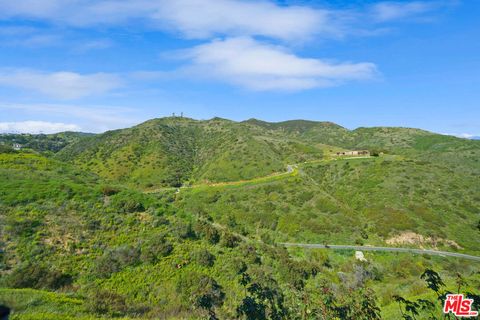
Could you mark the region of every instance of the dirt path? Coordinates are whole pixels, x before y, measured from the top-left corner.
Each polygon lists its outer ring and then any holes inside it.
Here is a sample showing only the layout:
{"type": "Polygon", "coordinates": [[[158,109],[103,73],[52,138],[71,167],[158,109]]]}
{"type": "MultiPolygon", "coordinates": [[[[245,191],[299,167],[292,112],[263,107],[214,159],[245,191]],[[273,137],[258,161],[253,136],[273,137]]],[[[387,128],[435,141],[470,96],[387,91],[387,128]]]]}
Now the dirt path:
{"type": "Polygon", "coordinates": [[[290,164],[286,166],[286,172],[277,172],[266,176],[260,177],[255,178],[247,180],[241,180],[225,182],[209,183],[205,183],[187,186],[182,186],[178,188],[172,187],[166,187],[143,191],[147,194],[151,194],[158,193],[168,191],[174,191],[177,193],[184,189],[193,189],[205,187],[237,186],[250,184],[254,184],[265,183],[273,181],[279,178],[294,176],[299,172],[299,166],[309,164],[342,160],[363,159],[372,158],[374,157],[350,157],[348,158],[343,158],[323,159],[308,161],[301,163],[294,164],[290,164]]]}

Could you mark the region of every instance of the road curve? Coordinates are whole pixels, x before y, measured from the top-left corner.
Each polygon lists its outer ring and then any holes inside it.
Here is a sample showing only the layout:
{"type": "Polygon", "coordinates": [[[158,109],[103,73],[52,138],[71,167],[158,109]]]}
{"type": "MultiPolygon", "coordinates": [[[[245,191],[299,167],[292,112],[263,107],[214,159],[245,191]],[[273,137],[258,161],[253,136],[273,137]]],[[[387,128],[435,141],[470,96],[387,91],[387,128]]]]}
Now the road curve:
{"type": "Polygon", "coordinates": [[[435,255],[444,257],[446,256],[466,259],[475,261],[480,262],[480,257],[476,256],[459,253],[442,251],[423,249],[400,248],[394,247],[386,247],[364,246],[340,245],[311,244],[297,243],[278,243],[287,247],[319,248],[324,249],[343,249],[363,251],[381,251],[400,252],[420,254],[435,255]]]}

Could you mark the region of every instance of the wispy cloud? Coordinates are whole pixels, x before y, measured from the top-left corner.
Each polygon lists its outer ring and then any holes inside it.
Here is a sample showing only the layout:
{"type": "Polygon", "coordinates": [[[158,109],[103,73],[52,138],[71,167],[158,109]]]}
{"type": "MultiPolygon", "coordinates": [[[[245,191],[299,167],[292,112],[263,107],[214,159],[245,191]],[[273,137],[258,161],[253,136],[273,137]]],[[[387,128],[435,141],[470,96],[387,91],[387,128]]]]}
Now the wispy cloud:
{"type": "Polygon", "coordinates": [[[316,9],[305,6],[280,6],[271,1],[217,0],[213,1],[195,0],[177,0],[173,1],[153,0],[124,1],[106,0],[67,1],[59,0],[44,0],[40,2],[33,0],[14,1],[6,0],[0,0],[0,18],[23,17],[45,20],[57,23],[83,27],[98,25],[116,25],[139,21],[152,28],[172,30],[190,38],[207,38],[219,35],[237,36],[242,35],[253,35],[264,36],[287,40],[296,40],[318,34],[335,32],[334,10],[316,9]]]}
{"type": "MultiPolygon", "coordinates": [[[[321,37],[336,37],[351,34],[358,36],[385,34],[389,27],[384,23],[425,14],[438,7],[438,1],[387,1],[340,10],[325,7],[302,5],[281,5],[272,0],[217,0],[213,1],[197,0],[177,0],[173,1],[157,0],[68,0],[26,0],[20,1],[0,0],[0,20],[18,17],[48,21],[53,25],[86,28],[101,26],[128,26],[132,28],[168,31],[181,37],[205,40],[203,44],[186,50],[187,66],[178,70],[221,80],[246,88],[256,90],[300,90],[333,86],[352,80],[370,79],[376,75],[376,66],[371,63],[334,62],[315,58],[300,57],[285,48],[297,42],[303,42],[321,37]]],[[[109,92],[131,79],[153,80],[165,77],[163,72],[146,72],[121,77],[113,74],[97,73],[84,75],[72,72],[45,73],[32,71],[17,71],[7,74],[0,71],[0,85],[33,90],[55,98],[72,99],[109,92]]],[[[81,52],[111,46],[110,40],[95,40],[79,46],[73,51],[81,52]]],[[[48,39],[32,38],[27,40],[33,43],[48,39]]]]}
{"type": "Polygon", "coordinates": [[[102,132],[108,130],[121,128],[133,125],[144,120],[138,113],[137,109],[114,106],[108,106],[96,105],[84,106],[69,104],[20,104],[16,103],[0,102],[0,112],[10,112],[21,113],[30,118],[36,118],[48,116],[50,119],[55,118],[61,118],[76,119],[76,123],[82,130],[92,132],[102,132]]]}
{"type": "Polygon", "coordinates": [[[57,123],[53,122],[37,121],[23,121],[21,122],[0,122],[0,133],[31,133],[36,134],[43,133],[47,134],[68,131],[79,131],[82,129],[77,125],[73,124],[57,123]]]}
{"type": "Polygon", "coordinates": [[[119,76],[107,73],[81,74],[70,72],[56,72],[50,73],[31,70],[17,70],[5,69],[0,71],[0,86],[7,86],[34,91],[54,98],[65,99],[75,99],[87,96],[105,93],[122,86],[122,81],[119,76]]]}
{"type": "Polygon", "coordinates": [[[386,22],[398,20],[411,17],[419,16],[426,13],[438,8],[439,3],[434,1],[429,2],[419,1],[411,1],[395,2],[381,2],[376,4],[372,6],[371,11],[374,19],[379,22],[386,22]]]}
{"type": "Polygon", "coordinates": [[[480,136],[480,133],[479,135],[468,133],[442,133],[445,135],[455,136],[455,137],[467,139],[472,139],[479,140],[480,136]]]}
{"type": "Polygon", "coordinates": [[[202,77],[209,77],[224,81],[250,89],[257,90],[288,90],[292,91],[337,85],[349,80],[362,80],[374,78],[377,69],[373,63],[338,63],[316,59],[304,58],[295,55],[283,47],[265,44],[246,37],[240,37],[223,40],[217,40],[207,44],[200,45],[183,53],[183,58],[190,59],[191,64],[183,70],[188,75],[194,75],[202,77]]]}
{"type": "Polygon", "coordinates": [[[154,16],[160,23],[180,32],[188,37],[195,38],[208,38],[219,35],[240,36],[264,36],[286,40],[295,40],[307,38],[316,34],[334,33],[333,11],[313,9],[308,7],[295,6],[281,7],[271,2],[261,1],[218,0],[206,2],[202,0],[179,0],[175,1],[164,1],[154,16]]]}
{"type": "Polygon", "coordinates": [[[89,51],[96,50],[100,50],[109,48],[113,46],[113,42],[111,40],[107,39],[95,39],[97,40],[79,41],[74,45],[73,51],[76,53],[85,53],[89,51]]]}

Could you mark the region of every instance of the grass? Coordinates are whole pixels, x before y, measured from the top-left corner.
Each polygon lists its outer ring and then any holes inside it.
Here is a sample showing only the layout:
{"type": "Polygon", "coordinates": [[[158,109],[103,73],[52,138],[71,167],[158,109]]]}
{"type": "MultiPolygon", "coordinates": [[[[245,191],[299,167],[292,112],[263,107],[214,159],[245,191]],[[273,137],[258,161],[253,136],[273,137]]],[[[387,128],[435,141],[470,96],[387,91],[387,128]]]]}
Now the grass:
{"type": "Polygon", "coordinates": [[[313,320],[326,312],[327,318],[366,319],[364,305],[378,305],[385,319],[397,319],[401,317],[392,295],[399,294],[409,299],[433,298],[420,276],[427,267],[438,271],[450,291],[456,289],[457,273],[466,281],[463,290],[477,291],[480,286],[478,264],[458,259],[365,251],[367,262],[356,262],[353,251],[288,249],[276,246],[277,242],[308,242],[342,244],[386,245],[386,240],[409,233],[423,235],[425,242],[399,245],[415,247],[422,246],[479,255],[479,188],[478,143],[436,135],[420,130],[400,128],[364,128],[350,131],[330,123],[299,121],[272,124],[251,120],[240,124],[219,118],[201,122],[188,119],[155,119],[136,127],[83,138],[66,146],[55,156],[25,152],[0,154],[0,302],[14,306],[14,319],[87,319],[136,318],[201,319],[213,312],[221,319],[237,318],[251,300],[270,318],[303,319],[307,308],[313,320]],[[331,158],[335,150],[380,149],[384,156],[367,158],[331,158]],[[292,172],[283,171],[288,164],[298,164],[292,172]],[[180,184],[192,186],[175,193],[180,184]],[[150,194],[142,190],[162,191],[150,194]]]}

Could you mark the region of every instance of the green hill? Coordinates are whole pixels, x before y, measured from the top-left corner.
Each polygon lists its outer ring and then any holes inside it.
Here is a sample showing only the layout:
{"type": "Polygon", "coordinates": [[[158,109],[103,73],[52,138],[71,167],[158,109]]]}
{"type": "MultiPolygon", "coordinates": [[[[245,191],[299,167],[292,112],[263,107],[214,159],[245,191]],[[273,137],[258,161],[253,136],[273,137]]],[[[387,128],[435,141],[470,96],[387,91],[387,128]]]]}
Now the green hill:
{"type": "MultiPolygon", "coordinates": [[[[60,151],[42,147],[17,151],[0,147],[0,303],[14,307],[13,319],[307,319],[402,319],[396,295],[419,302],[417,319],[426,319],[432,314],[442,314],[436,293],[427,287],[424,271],[435,270],[443,281],[438,294],[460,290],[472,297],[479,295],[480,279],[477,262],[448,257],[381,252],[365,252],[365,261],[356,260],[355,252],[346,250],[285,248],[278,242],[390,246],[433,249],[480,255],[480,143],[408,128],[363,128],[348,130],[332,123],[297,120],[277,123],[268,123],[253,119],[239,122],[216,118],[204,121],[182,118],[165,118],[151,120],[131,128],[66,139],[60,151]],[[357,149],[373,150],[380,156],[354,159],[332,156],[336,151],[357,149]]],[[[46,138],[31,136],[32,142],[46,138]]]]}
{"type": "Polygon", "coordinates": [[[217,118],[206,121],[198,121],[182,118],[165,118],[148,121],[133,128],[114,131],[84,139],[67,147],[58,154],[58,159],[69,161],[86,170],[91,171],[107,179],[123,182],[142,188],[150,188],[162,186],[179,186],[183,184],[210,181],[219,182],[249,179],[285,170],[287,164],[299,162],[311,159],[321,158],[322,152],[319,148],[313,147],[299,141],[287,139],[284,135],[257,127],[217,118]]]}

